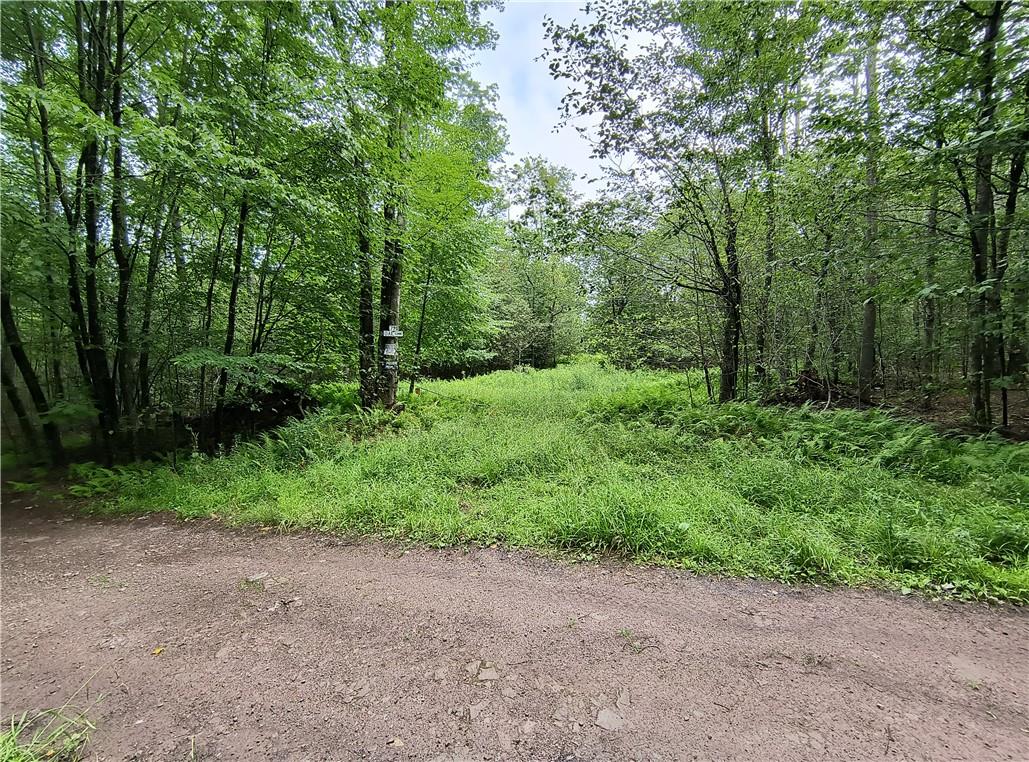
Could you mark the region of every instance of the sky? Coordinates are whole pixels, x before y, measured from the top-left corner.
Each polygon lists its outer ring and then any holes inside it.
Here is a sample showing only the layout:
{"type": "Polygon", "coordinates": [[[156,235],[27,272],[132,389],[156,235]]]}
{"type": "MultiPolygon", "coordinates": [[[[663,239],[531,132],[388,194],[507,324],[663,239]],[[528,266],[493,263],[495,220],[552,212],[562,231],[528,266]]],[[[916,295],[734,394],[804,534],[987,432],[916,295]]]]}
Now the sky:
{"type": "Polygon", "coordinates": [[[485,15],[500,35],[495,49],[476,52],[473,57],[472,75],[483,85],[496,84],[499,90],[499,109],[505,118],[509,135],[507,163],[512,163],[527,155],[541,155],[552,163],[567,167],[576,174],[575,189],[583,195],[592,195],[594,188],[583,176],[599,178],[601,162],[590,157],[590,145],[571,125],[556,129],[560,119],[560,100],[566,90],[566,81],[554,81],[545,62],[538,59],[545,47],[543,23],[548,16],[563,24],[582,16],[579,0],[571,2],[507,2],[503,9],[490,8],[485,15]]]}

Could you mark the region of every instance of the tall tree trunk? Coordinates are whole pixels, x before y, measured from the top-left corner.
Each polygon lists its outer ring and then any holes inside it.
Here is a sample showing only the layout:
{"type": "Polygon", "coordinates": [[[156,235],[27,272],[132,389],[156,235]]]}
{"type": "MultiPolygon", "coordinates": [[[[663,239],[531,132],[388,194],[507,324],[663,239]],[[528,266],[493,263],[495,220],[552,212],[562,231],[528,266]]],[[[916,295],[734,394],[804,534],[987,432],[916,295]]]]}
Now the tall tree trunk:
{"type": "Polygon", "coordinates": [[[112,250],[118,269],[118,288],[116,306],[118,377],[120,389],[121,408],[129,430],[129,446],[132,458],[139,458],[139,422],[136,414],[135,353],[129,334],[129,302],[132,278],[133,260],[128,250],[124,182],[124,153],[122,136],[123,80],[125,73],[125,37],[124,0],[114,0],[115,56],[111,82],[111,119],[114,130],[113,141],[111,215],[112,237],[112,250]]]}
{"type": "Polygon", "coordinates": [[[810,334],[805,355],[805,361],[806,369],[817,369],[817,350],[819,335],[819,316],[825,301],[825,285],[828,275],[830,262],[832,237],[831,233],[825,235],[825,249],[816,281],[810,316],[810,334]]]}
{"type": "Polygon", "coordinates": [[[721,296],[723,304],[724,317],[722,337],[719,395],[719,402],[726,402],[736,399],[738,392],[738,382],[740,351],[740,341],[742,329],[742,291],[740,279],[740,266],[737,248],[737,234],[738,224],[731,211],[727,222],[726,255],[726,276],[721,296]]]}
{"type": "Polygon", "coordinates": [[[867,259],[865,282],[867,293],[863,306],[858,373],[859,398],[864,403],[870,402],[875,377],[877,306],[874,293],[878,283],[876,268],[878,233],[878,156],[880,135],[878,93],[877,39],[873,39],[868,49],[865,62],[867,131],[868,143],[866,159],[866,187],[868,194],[865,235],[865,252],[867,259]]]}
{"type": "MultiPolygon", "coordinates": [[[[249,213],[249,198],[244,194],[240,207],[233,264],[233,271],[228,306],[226,335],[223,353],[226,357],[232,356],[234,346],[239,286],[240,284],[247,220],[249,213]]],[[[216,397],[214,439],[215,444],[220,444],[222,440],[223,413],[228,377],[228,367],[223,365],[220,372],[216,397]]]]}
{"type": "Polygon", "coordinates": [[[384,247],[384,257],[380,288],[379,325],[380,330],[379,353],[380,357],[378,399],[385,408],[390,409],[395,405],[398,381],[398,337],[387,335],[391,328],[399,328],[403,246],[401,239],[404,225],[404,215],[396,201],[392,199],[384,207],[384,218],[387,232],[384,247]]]}
{"type": "Polygon", "coordinates": [[[1029,315],[1029,270],[1023,269],[1017,278],[1012,278],[1012,292],[1011,309],[1012,321],[1011,332],[1012,336],[1007,373],[1024,382],[1029,366],[1029,325],[1026,320],[1029,315]]]}
{"type": "Polygon", "coordinates": [[[0,374],[5,393],[17,420],[27,447],[34,455],[38,454],[39,446],[38,437],[12,376],[8,372],[6,362],[1,362],[0,367],[0,374]]]}
{"type": "MultiPolygon", "coordinates": [[[[210,335],[213,322],[213,308],[215,288],[220,267],[224,244],[225,231],[229,218],[228,210],[225,210],[218,230],[216,243],[212,258],[212,265],[206,293],[204,313],[201,328],[201,339],[203,348],[210,348],[210,335]]],[[[201,416],[205,412],[207,385],[207,365],[202,365],[199,373],[198,396],[197,408],[201,416]]]]}
{"type": "MultiPolygon", "coordinates": [[[[1029,144],[1029,79],[1027,79],[1023,94],[1025,121],[1019,135],[1018,143],[1011,156],[1005,197],[1004,212],[998,230],[994,236],[993,255],[991,263],[991,306],[995,345],[995,359],[999,373],[1006,378],[1010,374],[1010,364],[1006,352],[1007,341],[1004,332],[1004,305],[1002,299],[1002,289],[1009,262],[1009,247],[1012,229],[1015,224],[1015,216],[1025,168],[1027,144],[1029,144]]],[[[1001,387],[1002,409],[1002,426],[1009,426],[1008,381],[1001,387]]],[[[1017,346],[1020,342],[1020,334],[1012,333],[1013,345],[1017,346]]],[[[1019,323],[1013,320],[1012,327],[1016,331],[1019,323]]]]}
{"type": "Polygon", "coordinates": [[[413,394],[416,380],[420,369],[419,367],[424,331],[425,319],[431,281],[432,271],[431,263],[427,268],[425,281],[423,287],[423,291],[419,317],[414,356],[410,378],[409,394],[413,394]]]}
{"type": "MultiPolygon", "coordinates": [[[[97,402],[106,461],[113,462],[113,451],[118,432],[118,403],[108,358],[98,281],[101,253],[99,248],[100,222],[99,213],[101,196],[102,170],[97,136],[91,133],[83,150],[83,190],[85,202],[84,222],[86,235],[86,252],[87,266],[85,271],[87,347],[86,353],[97,402]]],[[[109,2],[100,0],[88,31],[89,44],[79,50],[80,59],[85,57],[82,67],[88,73],[82,98],[99,118],[103,116],[107,90],[107,68],[106,49],[109,2]]]]}
{"type": "Polygon", "coordinates": [[[979,58],[979,109],[976,123],[979,139],[975,157],[975,198],[969,221],[972,259],[972,277],[976,292],[972,299],[971,322],[972,335],[969,374],[972,421],[983,430],[992,426],[991,394],[992,342],[989,337],[991,318],[989,286],[991,235],[995,227],[992,177],[995,146],[991,137],[994,127],[996,104],[995,91],[996,41],[1000,31],[1006,3],[995,2],[986,20],[979,58]]]}
{"type": "Polygon", "coordinates": [[[378,375],[377,370],[374,313],[374,286],[372,276],[372,251],[370,233],[371,213],[367,190],[364,184],[364,166],[355,162],[359,182],[358,211],[359,300],[359,390],[361,407],[369,410],[377,400],[378,375]]]}
{"type": "MultiPolygon", "coordinates": [[[[50,354],[50,372],[53,396],[57,399],[65,399],[66,394],[63,376],[61,353],[62,349],[59,337],[58,321],[52,312],[47,318],[47,326],[50,354]]],[[[48,259],[46,265],[46,288],[47,304],[51,310],[57,305],[58,301],[56,294],[52,265],[48,259]]]]}
{"type": "Polygon", "coordinates": [[[41,423],[52,463],[57,466],[64,465],[65,455],[61,440],[59,429],[49,417],[50,407],[36,373],[25,351],[15,322],[8,292],[4,288],[0,293],[0,323],[2,327],[4,340],[21,375],[41,423]]]}
{"type": "MultiPolygon", "coordinates": [[[[1029,353],[1029,331],[1026,326],[1029,313],[1029,267],[1024,267],[1013,281],[1011,291],[1011,336],[1006,373],[1019,379],[1025,375],[1029,353]]],[[[1025,172],[1027,146],[1029,142],[1029,79],[1023,94],[1025,101],[1025,119],[1018,147],[1012,157],[1008,181],[1008,191],[1005,203],[1005,213],[998,239],[999,257],[1006,271],[1008,262],[1010,239],[1015,220],[1018,196],[1022,186],[1022,178],[1025,172]]]]}
{"type": "Polygon", "coordinates": [[[164,199],[164,181],[162,186],[152,228],[147,264],[140,335],[140,351],[138,365],[138,389],[141,414],[152,420],[151,404],[152,384],[150,362],[153,341],[152,330],[153,310],[158,271],[167,236],[167,232],[172,220],[178,217],[177,187],[172,193],[166,217],[164,199]]]}
{"type": "MultiPolygon", "coordinates": [[[[922,340],[923,372],[931,386],[935,387],[939,380],[939,364],[937,340],[937,327],[938,297],[933,293],[929,293],[923,301],[923,327],[922,340]]],[[[926,286],[933,287],[936,277],[937,249],[939,245],[938,217],[939,213],[939,184],[934,175],[933,183],[930,193],[927,227],[928,237],[925,270],[926,286]]],[[[937,153],[942,149],[943,141],[938,136],[935,145],[937,153]]],[[[934,171],[936,166],[934,161],[934,171]]]]}
{"type": "MultiPolygon", "coordinates": [[[[384,206],[385,235],[383,264],[380,284],[379,333],[379,361],[378,398],[387,410],[395,406],[399,374],[399,341],[397,336],[387,336],[391,328],[400,329],[400,301],[403,270],[405,221],[404,196],[401,186],[406,158],[406,127],[404,111],[399,98],[393,94],[389,107],[390,121],[387,144],[389,154],[395,161],[394,173],[384,206]]],[[[393,85],[398,88],[404,87],[399,74],[397,50],[397,30],[391,26],[396,20],[391,18],[386,35],[386,62],[397,75],[393,85]]],[[[401,37],[410,37],[412,21],[407,19],[401,37]]],[[[399,5],[395,0],[386,0],[385,7],[395,12],[399,5]]]]}
{"type": "Polygon", "coordinates": [[[255,302],[254,314],[251,323],[251,335],[249,345],[249,355],[253,356],[259,352],[262,341],[263,328],[266,322],[266,308],[270,312],[272,299],[271,286],[269,276],[270,263],[275,237],[275,223],[274,219],[269,223],[268,234],[260,264],[257,271],[258,287],[255,302]]]}
{"type": "Polygon", "coordinates": [[[766,380],[769,368],[769,363],[767,342],[769,334],[774,332],[770,319],[770,305],[775,266],[775,186],[774,182],[776,139],[772,133],[767,102],[761,114],[761,148],[764,172],[766,176],[763,193],[765,224],[763,285],[758,302],[758,317],[755,340],[755,373],[760,383],[766,380]]]}

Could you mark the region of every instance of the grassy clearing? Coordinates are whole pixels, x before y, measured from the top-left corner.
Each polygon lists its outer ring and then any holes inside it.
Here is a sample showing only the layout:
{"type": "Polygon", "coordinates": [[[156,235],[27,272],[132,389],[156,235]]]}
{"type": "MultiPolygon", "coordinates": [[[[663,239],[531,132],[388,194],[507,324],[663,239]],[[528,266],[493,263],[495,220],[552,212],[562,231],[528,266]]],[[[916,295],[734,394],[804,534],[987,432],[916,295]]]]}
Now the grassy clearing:
{"type": "Polygon", "coordinates": [[[326,409],[220,458],[195,457],[176,473],[166,466],[136,474],[91,470],[78,493],[107,493],[106,510],[129,512],[170,509],[185,517],[214,516],[234,522],[402,537],[434,545],[477,543],[568,550],[587,556],[612,550],[640,562],[655,562],[707,572],[877,585],[945,594],[1029,602],[1029,446],[990,440],[959,441],[876,412],[786,410],[747,404],[720,406],[690,403],[690,391],[681,375],[607,370],[595,365],[569,365],[542,372],[504,372],[474,379],[433,383],[398,416],[355,413],[348,388],[324,387],[319,392],[333,402],[326,409]]]}

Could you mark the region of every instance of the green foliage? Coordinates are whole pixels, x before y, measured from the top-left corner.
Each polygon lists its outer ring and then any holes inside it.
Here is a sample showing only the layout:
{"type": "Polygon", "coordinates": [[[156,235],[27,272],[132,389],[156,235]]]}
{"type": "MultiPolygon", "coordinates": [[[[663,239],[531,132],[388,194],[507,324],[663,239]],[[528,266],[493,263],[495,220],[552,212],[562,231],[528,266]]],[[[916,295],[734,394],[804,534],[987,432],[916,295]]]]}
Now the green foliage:
{"type": "Polygon", "coordinates": [[[90,734],[95,727],[83,713],[74,713],[66,706],[59,709],[36,713],[31,716],[27,713],[11,718],[10,726],[0,731],[0,760],[7,762],[76,762],[81,759],[90,734]]]}
{"type": "MultiPolygon", "coordinates": [[[[506,371],[467,380],[429,383],[421,394],[407,398],[404,413],[359,413],[345,403],[295,422],[222,458],[192,458],[177,473],[166,466],[124,481],[104,509],[121,513],[171,508],[184,516],[218,516],[228,521],[408,538],[434,545],[498,543],[587,554],[616,552],[635,560],[719,573],[915,588],[926,592],[1029,602],[1029,472],[1026,446],[990,440],[955,440],[880,413],[793,411],[748,404],[709,406],[698,378],[659,372],[613,370],[594,364],[563,364],[551,371],[506,371]]],[[[320,393],[346,400],[346,393],[338,387],[320,393]]]]}
{"type": "Polygon", "coordinates": [[[714,406],[691,406],[686,400],[682,382],[677,381],[633,390],[605,401],[593,413],[601,421],[644,421],[674,429],[684,444],[700,445],[711,441],[731,439],[741,447],[797,461],[841,465],[852,462],[948,484],[973,484],[988,474],[984,487],[999,480],[1001,492],[1029,501],[1029,447],[990,437],[962,439],[941,436],[929,426],[906,422],[879,411],[834,410],[826,413],[809,406],[793,409],[737,403],[714,406]]]}
{"type": "Polygon", "coordinates": [[[512,213],[518,216],[508,223],[507,245],[500,250],[490,274],[490,287],[495,294],[494,307],[499,332],[493,344],[500,366],[510,368],[523,364],[537,367],[552,367],[561,358],[580,350],[583,301],[582,273],[575,263],[576,231],[573,219],[574,196],[571,172],[554,166],[539,157],[529,157],[520,162],[509,172],[507,202],[512,213]]]}
{"type": "Polygon", "coordinates": [[[252,391],[268,391],[278,385],[291,385],[295,379],[309,373],[311,369],[309,365],[283,354],[256,353],[246,356],[224,355],[205,348],[192,348],[172,359],[172,365],[183,370],[195,370],[206,368],[216,373],[221,368],[227,368],[238,381],[241,387],[252,391]]]}
{"type": "Polygon", "coordinates": [[[359,388],[358,384],[347,382],[323,382],[311,386],[308,390],[309,395],[317,402],[324,406],[331,406],[340,410],[349,410],[360,406],[359,388]]]}
{"type": "Polygon", "coordinates": [[[23,482],[14,480],[10,480],[5,483],[6,488],[12,491],[20,493],[28,493],[33,492],[39,489],[39,483],[33,482],[23,482]]]}
{"type": "MultiPolygon", "coordinates": [[[[2,215],[4,286],[29,359],[43,381],[22,432],[46,421],[70,431],[95,427],[99,439],[134,448],[140,425],[169,410],[193,418],[259,391],[351,375],[356,368],[361,271],[377,304],[387,238],[402,248],[402,366],[453,367],[487,359],[495,330],[485,278],[503,226],[484,211],[497,192],[489,165],[504,153],[505,135],[492,90],[480,86],[465,72],[467,52],[490,43],[494,31],[480,19],[481,4],[202,3],[191,0],[168,4],[74,3],[65,1],[0,6],[4,34],[2,215]],[[392,230],[386,208],[400,209],[405,223],[392,230]],[[92,371],[80,371],[87,345],[92,371]],[[74,83],[62,71],[79,71],[74,83]]],[[[4,386],[8,398],[33,385],[24,377],[4,386]]]]}
{"type": "Polygon", "coordinates": [[[73,463],[69,468],[69,474],[75,482],[66,491],[71,495],[81,498],[85,498],[108,495],[118,492],[126,485],[131,484],[138,479],[144,478],[150,466],[142,464],[120,465],[111,468],[107,468],[92,462],[73,463]]]}

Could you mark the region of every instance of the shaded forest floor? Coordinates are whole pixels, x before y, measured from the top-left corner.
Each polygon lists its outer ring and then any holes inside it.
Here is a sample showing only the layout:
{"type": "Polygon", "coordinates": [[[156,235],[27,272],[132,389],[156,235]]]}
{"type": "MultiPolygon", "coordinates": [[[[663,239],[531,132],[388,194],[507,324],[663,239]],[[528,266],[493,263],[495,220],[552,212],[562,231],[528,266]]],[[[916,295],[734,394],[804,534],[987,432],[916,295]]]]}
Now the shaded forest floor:
{"type": "MultiPolygon", "coordinates": [[[[969,420],[969,406],[967,394],[962,389],[940,395],[932,400],[931,404],[927,405],[924,400],[914,397],[897,401],[896,408],[899,413],[930,424],[942,431],[957,431],[974,434],[972,425],[969,420]]],[[[1009,425],[1002,430],[1003,435],[1017,441],[1029,441],[1029,389],[1010,389],[1008,395],[1008,409],[1009,425]]],[[[991,407],[1000,428],[1002,405],[1002,396],[1000,390],[994,390],[991,397],[991,407]]]]}
{"type": "MultiPolygon", "coordinates": [[[[767,392],[764,402],[791,407],[810,405],[822,410],[850,409],[855,410],[875,410],[930,425],[940,433],[963,436],[979,436],[983,432],[972,423],[968,393],[964,386],[945,388],[929,396],[916,390],[904,390],[887,393],[877,389],[870,403],[861,404],[855,387],[835,386],[830,387],[822,380],[805,372],[793,382],[767,392]]],[[[992,389],[990,400],[994,423],[993,433],[1013,441],[1029,441],[1029,388],[1023,386],[1009,389],[1007,393],[1007,424],[1003,425],[1004,393],[999,389],[992,389]]]]}
{"type": "Polygon", "coordinates": [[[682,572],[616,564],[569,564],[499,549],[432,550],[393,543],[344,541],[330,536],[229,529],[216,522],[182,522],[166,515],[117,520],[74,517],[43,505],[36,496],[7,496],[3,520],[3,716],[70,703],[97,724],[87,753],[99,759],[630,759],[716,758],[1017,759],[1023,755],[1029,726],[1029,620],[1022,609],[955,602],[932,602],[887,593],[696,577],[682,572]]]}

